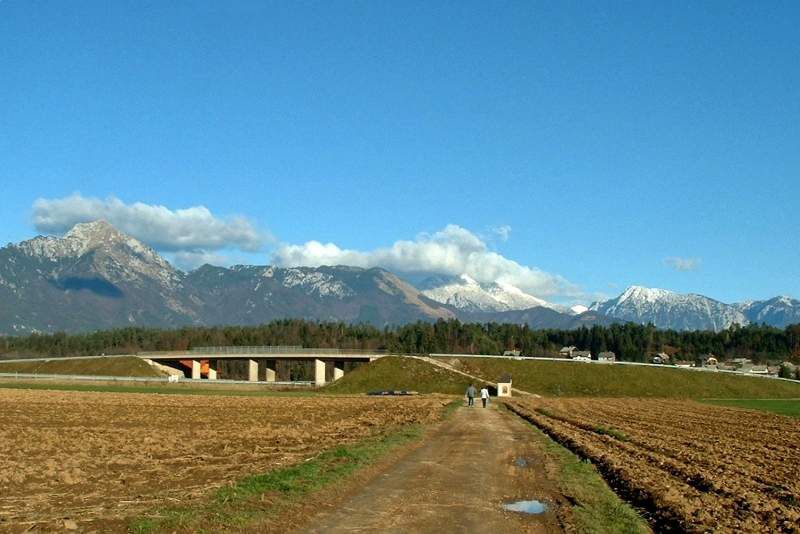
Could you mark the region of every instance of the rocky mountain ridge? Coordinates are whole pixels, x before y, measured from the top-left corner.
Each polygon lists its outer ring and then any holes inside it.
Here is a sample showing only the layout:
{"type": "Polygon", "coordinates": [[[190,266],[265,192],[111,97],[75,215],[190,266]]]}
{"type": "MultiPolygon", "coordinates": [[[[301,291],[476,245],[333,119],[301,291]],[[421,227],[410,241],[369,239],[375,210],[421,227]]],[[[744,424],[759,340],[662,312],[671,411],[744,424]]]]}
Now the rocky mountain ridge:
{"type": "Polygon", "coordinates": [[[634,322],[643,324],[651,323],[660,328],[680,330],[709,330],[718,331],[728,328],[732,325],[764,324],[779,327],[800,323],[800,301],[786,297],[777,297],[763,301],[750,301],[743,303],[728,304],[697,294],[682,294],[663,289],[630,286],[620,296],[606,301],[593,303],[589,310],[617,320],[634,322]]]}
{"type": "Polygon", "coordinates": [[[189,325],[256,324],[282,318],[370,323],[378,326],[456,318],[466,321],[526,324],[533,328],[570,328],[629,321],[654,324],[660,328],[721,330],[733,324],[768,323],[779,327],[800,322],[800,301],[784,297],[730,305],[699,295],[683,295],[665,290],[633,286],[614,299],[584,307],[561,308],[504,283],[481,284],[467,276],[437,276],[421,284],[419,288],[386,269],[341,266],[291,267],[237,265],[229,268],[206,265],[187,274],[175,268],[151,248],[101,220],[77,225],[63,237],[38,237],[0,249],[0,334],[66,331],[74,332],[126,326],[152,326],[168,328],[189,325]]]}

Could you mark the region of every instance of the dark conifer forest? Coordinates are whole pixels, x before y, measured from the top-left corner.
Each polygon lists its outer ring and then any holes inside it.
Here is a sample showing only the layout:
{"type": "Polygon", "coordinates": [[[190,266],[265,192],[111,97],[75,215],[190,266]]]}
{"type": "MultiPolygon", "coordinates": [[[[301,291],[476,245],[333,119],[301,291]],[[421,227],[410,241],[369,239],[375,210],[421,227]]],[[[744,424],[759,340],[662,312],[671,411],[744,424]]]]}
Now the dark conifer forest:
{"type": "Polygon", "coordinates": [[[560,347],[572,345],[596,354],[602,351],[613,351],[621,361],[641,361],[658,352],[665,352],[677,359],[692,361],[710,353],[722,358],[749,357],[756,361],[785,360],[800,361],[800,324],[781,329],[762,325],[736,326],[720,332],[659,330],[651,325],[623,324],[566,330],[534,330],[521,325],[491,323],[487,324],[463,323],[455,320],[430,323],[422,322],[381,329],[367,325],[351,325],[343,323],[322,323],[291,319],[285,319],[258,326],[192,327],[168,330],[145,328],[127,328],[81,334],[55,334],[0,338],[0,358],[16,357],[130,354],[142,351],[181,350],[204,346],[245,345],[249,346],[286,345],[321,348],[365,349],[404,353],[448,353],[501,354],[506,350],[518,349],[525,356],[556,356],[560,347]]]}

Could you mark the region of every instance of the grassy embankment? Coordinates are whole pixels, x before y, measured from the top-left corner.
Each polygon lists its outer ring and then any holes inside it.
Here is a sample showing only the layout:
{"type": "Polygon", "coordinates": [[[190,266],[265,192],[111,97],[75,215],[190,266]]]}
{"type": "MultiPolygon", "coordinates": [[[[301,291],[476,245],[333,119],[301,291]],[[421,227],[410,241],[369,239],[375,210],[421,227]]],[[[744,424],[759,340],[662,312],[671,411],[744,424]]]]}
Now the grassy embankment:
{"type": "Polygon", "coordinates": [[[639,397],[741,399],[763,399],[800,398],[800,383],[756,377],[739,376],[727,373],[701,372],[675,368],[593,364],[577,362],[540,361],[485,358],[442,358],[457,369],[494,381],[506,373],[512,374],[514,388],[546,396],[639,397]]]}
{"type": "Polygon", "coordinates": [[[130,377],[159,377],[163,375],[142,359],[134,356],[128,357],[73,358],[54,359],[43,361],[15,362],[0,362],[0,373],[26,373],[103,376],[130,377]]]}
{"type": "MultiPolygon", "coordinates": [[[[346,393],[350,394],[363,393],[379,390],[409,390],[421,393],[438,393],[463,395],[466,389],[472,381],[467,377],[414,358],[394,357],[384,357],[367,364],[362,365],[347,374],[342,378],[324,389],[325,393],[346,393]]],[[[475,382],[476,388],[481,384],[475,382]]]]}
{"type": "Polygon", "coordinates": [[[767,400],[763,399],[710,399],[705,401],[712,404],[728,406],[749,409],[766,411],[782,415],[800,418],[800,399],[771,399],[767,400]]]}
{"type": "MultiPolygon", "coordinates": [[[[60,381],[56,379],[44,381],[8,378],[1,378],[0,388],[69,391],[92,391],[97,392],[200,395],[266,396],[277,395],[307,395],[311,392],[305,389],[289,390],[266,389],[262,386],[243,384],[227,384],[167,383],[159,380],[140,382],[73,381],[67,379],[60,381]]],[[[130,357],[56,359],[45,361],[15,362],[0,362],[0,373],[26,373],[121,377],[164,378],[159,372],[140,358],[132,356],[130,357]]]]}
{"type": "MultiPolygon", "coordinates": [[[[697,372],[683,369],[545,361],[518,360],[487,358],[441,358],[457,369],[493,382],[506,373],[512,374],[514,387],[545,396],[708,398],[750,399],[755,398],[800,398],[800,383],[718,373],[697,372]]],[[[408,389],[423,393],[434,392],[462,395],[471,379],[416,359],[396,357],[386,357],[360,367],[326,388],[325,393],[360,393],[384,389],[408,389]]]]}

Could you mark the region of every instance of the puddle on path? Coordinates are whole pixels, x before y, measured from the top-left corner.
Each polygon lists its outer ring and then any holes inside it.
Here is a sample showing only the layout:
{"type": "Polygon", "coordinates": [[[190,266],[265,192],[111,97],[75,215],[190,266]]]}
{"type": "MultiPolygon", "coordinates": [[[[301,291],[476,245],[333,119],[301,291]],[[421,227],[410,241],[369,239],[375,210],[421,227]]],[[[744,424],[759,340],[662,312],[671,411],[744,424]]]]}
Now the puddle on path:
{"type": "Polygon", "coordinates": [[[522,457],[520,457],[515,460],[514,464],[518,467],[527,467],[528,465],[528,460],[522,457]]]}
{"type": "Polygon", "coordinates": [[[511,503],[504,504],[503,508],[509,511],[531,514],[541,514],[547,510],[547,505],[537,500],[524,500],[522,501],[518,501],[511,503]]]}

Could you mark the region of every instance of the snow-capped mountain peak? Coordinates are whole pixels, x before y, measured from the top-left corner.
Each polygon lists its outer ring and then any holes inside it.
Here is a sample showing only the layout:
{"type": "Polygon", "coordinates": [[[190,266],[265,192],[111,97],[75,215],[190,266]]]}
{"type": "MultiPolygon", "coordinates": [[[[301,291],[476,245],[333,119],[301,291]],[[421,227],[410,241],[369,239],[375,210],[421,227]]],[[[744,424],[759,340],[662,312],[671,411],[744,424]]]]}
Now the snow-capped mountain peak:
{"type": "Polygon", "coordinates": [[[466,274],[455,277],[434,276],[422,283],[422,293],[427,297],[435,301],[450,305],[461,310],[472,312],[493,312],[528,309],[539,306],[551,307],[548,303],[543,300],[526,293],[514,285],[504,282],[497,282],[486,284],[482,284],[466,274]]]}
{"type": "Polygon", "coordinates": [[[633,285],[627,288],[618,298],[619,303],[630,301],[640,301],[652,303],[662,300],[674,298],[677,294],[668,290],[657,288],[651,288],[633,285]]]}
{"type": "Polygon", "coordinates": [[[790,324],[800,323],[800,301],[787,296],[779,296],[767,300],[759,301],[745,301],[735,306],[745,315],[750,322],[755,323],[766,323],[775,326],[784,327],[790,324]]]}
{"type": "Polygon", "coordinates": [[[479,286],[480,284],[474,279],[467,274],[465,273],[459,276],[459,279],[462,280],[465,284],[473,286],[479,286]]]}
{"type": "Polygon", "coordinates": [[[618,297],[607,301],[594,303],[590,309],[616,319],[641,323],[651,323],[659,327],[680,330],[722,330],[734,324],[746,325],[749,321],[738,307],[717,301],[701,295],[693,294],[682,294],[663,289],[631,286],[618,297]]]}
{"type": "Polygon", "coordinates": [[[131,281],[146,278],[154,279],[167,286],[172,286],[179,283],[180,275],[169,263],[154,250],[136,239],[120,231],[104,220],[77,224],[62,237],[40,236],[19,244],[17,248],[27,255],[53,264],[66,260],[70,261],[69,265],[59,270],[59,275],[65,273],[66,268],[72,269],[78,261],[87,258],[90,252],[94,254],[93,269],[107,278],[131,281]]]}

